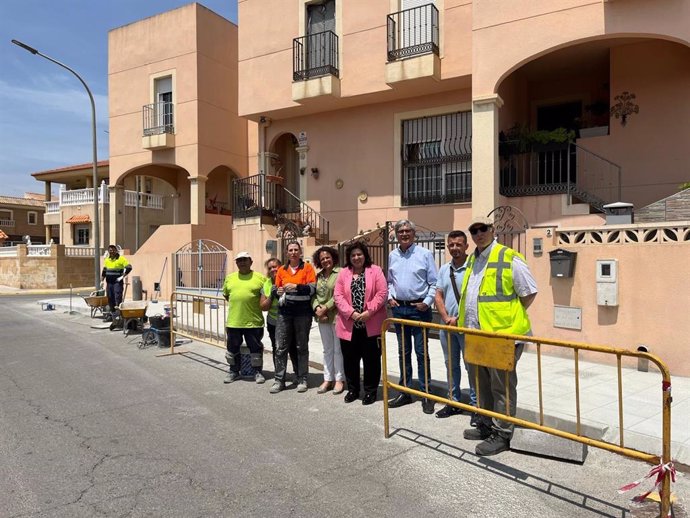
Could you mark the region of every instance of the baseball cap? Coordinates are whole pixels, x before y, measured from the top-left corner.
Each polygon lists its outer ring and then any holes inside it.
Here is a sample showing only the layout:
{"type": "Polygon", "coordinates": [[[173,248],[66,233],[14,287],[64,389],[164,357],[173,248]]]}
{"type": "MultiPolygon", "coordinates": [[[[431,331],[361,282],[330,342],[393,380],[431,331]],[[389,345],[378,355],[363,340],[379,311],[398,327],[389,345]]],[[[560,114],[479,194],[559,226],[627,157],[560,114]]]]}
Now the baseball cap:
{"type": "Polygon", "coordinates": [[[468,230],[474,227],[474,226],[481,225],[493,226],[494,222],[492,218],[484,216],[480,217],[478,217],[473,219],[468,227],[468,230]]]}
{"type": "Polygon", "coordinates": [[[235,260],[244,259],[244,258],[251,259],[249,252],[243,251],[241,252],[240,252],[235,256],[235,260]]]}

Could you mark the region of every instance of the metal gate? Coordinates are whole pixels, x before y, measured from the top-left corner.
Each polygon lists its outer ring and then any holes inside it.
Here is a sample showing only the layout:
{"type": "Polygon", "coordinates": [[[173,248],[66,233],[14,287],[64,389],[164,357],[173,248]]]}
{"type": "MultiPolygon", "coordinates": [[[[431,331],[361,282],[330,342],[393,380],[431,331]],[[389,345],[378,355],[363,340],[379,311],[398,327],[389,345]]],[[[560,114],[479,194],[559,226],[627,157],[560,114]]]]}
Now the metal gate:
{"type": "MultiPolygon", "coordinates": [[[[341,259],[341,263],[345,263],[345,248],[354,241],[362,241],[367,245],[373,263],[381,267],[387,276],[389,254],[398,244],[393,221],[387,221],[384,226],[368,233],[339,244],[339,252],[341,259]]],[[[437,268],[446,262],[446,236],[451,231],[434,231],[416,224],[415,239],[415,244],[431,251],[434,257],[437,268]]]]}
{"type": "Polygon", "coordinates": [[[509,247],[525,255],[526,251],[526,230],[530,227],[524,215],[518,208],[510,206],[499,206],[492,210],[487,217],[493,217],[495,233],[499,243],[509,247]]]}
{"type": "Polygon", "coordinates": [[[215,294],[219,292],[222,287],[225,278],[228,253],[228,249],[222,245],[212,240],[197,240],[189,243],[180,248],[174,255],[174,265],[176,274],[175,283],[175,291],[190,291],[200,293],[206,292],[215,294]]]}

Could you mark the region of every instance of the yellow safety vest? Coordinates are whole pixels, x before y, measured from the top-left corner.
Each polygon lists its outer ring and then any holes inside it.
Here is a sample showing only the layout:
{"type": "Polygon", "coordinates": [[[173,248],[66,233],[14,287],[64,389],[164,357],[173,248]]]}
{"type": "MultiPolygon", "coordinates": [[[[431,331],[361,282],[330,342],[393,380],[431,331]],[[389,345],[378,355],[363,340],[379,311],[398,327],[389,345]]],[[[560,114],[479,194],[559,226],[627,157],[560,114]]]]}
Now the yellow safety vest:
{"type": "MultiPolygon", "coordinates": [[[[477,304],[480,327],[482,330],[501,333],[523,335],[531,329],[530,321],[526,311],[514,289],[512,271],[512,260],[516,255],[524,260],[523,256],[516,251],[503,245],[495,243],[490,252],[482,281],[480,286],[477,304]]],[[[463,280],[459,309],[458,326],[463,327],[465,322],[466,290],[475,260],[473,253],[469,258],[466,273],[463,280]]]]}

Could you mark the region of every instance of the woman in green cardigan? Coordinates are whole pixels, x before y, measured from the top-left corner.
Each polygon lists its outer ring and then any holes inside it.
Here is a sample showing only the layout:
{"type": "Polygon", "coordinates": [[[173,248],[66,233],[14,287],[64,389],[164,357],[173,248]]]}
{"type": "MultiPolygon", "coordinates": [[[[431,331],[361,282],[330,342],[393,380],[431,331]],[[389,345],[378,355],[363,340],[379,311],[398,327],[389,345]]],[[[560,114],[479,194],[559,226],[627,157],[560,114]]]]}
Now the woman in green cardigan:
{"type": "Polygon", "coordinates": [[[317,276],[316,294],[312,301],[312,306],[315,315],[315,319],[318,323],[323,349],[324,381],[316,392],[322,394],[332,389],[334,394],[343,393],[345,380],[342,353],[339,339],[336,334],[335,327],[336,306],[333,296],[337,277],[340,270],[338,266],[339,256],[337,250],[328,246],[321,246],[313,255],[313,264],[321,269],[317,276]]]}

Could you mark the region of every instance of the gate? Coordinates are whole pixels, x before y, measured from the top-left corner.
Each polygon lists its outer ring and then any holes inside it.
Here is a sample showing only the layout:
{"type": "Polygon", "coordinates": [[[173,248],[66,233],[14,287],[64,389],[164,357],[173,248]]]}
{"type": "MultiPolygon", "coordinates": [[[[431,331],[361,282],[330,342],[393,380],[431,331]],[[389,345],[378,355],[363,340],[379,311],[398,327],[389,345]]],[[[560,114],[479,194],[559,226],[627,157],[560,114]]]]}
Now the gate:
{"type": "Polygon", "coordinates": [[[174,265],[176,274],[175,281],[175,291],[184,291],[201,293],[205,291],[209,293],[217,293],[222,287],[225,278],[228,250],[222,245],[214,241],[201,239],[190,242],[179,249],[174,255],[174,265]]]}
{"type": "MultiPolygon", "coordinates": [[[[341,243],[338,246],[342,264],[345,264],[345,250],[348,245],[356,241],[362,241],[367,245],[373,263],[381,267],[387,276],[389,254],[398,245],[394,227],[395,222],[387,221],[383,227],[341,243]]],[[[415,224],[415,244],[431,251],[438,269],[446,262],[446,236],[451,231],[435,231],[422,226],[415,224]]]]}
{"type": "Polygon", "coordinates": [[[518,208],[510,206],[499,206],[492,210],[487,217],[493,217],[495,234],[498,240],[498,242],[519,252],[524,256],[527,248],[526,243],[526,230],[530,227],[524,215],[518,208]]]}

